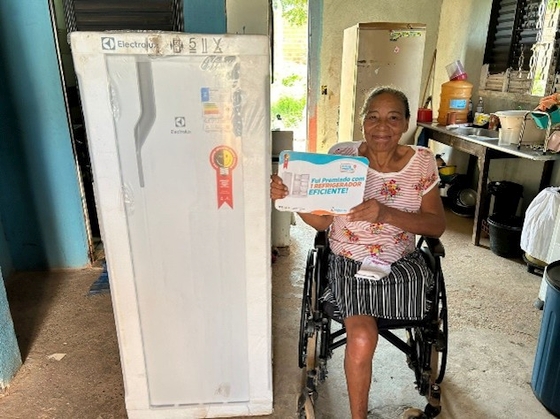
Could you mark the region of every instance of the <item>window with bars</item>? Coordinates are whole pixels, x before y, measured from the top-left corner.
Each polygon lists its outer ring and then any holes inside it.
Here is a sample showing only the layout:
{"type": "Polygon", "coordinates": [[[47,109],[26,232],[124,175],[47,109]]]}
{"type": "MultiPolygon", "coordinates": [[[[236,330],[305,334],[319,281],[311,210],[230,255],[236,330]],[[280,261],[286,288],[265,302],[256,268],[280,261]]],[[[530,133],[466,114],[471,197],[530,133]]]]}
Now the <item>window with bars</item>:
{"type": "MultiPolygon", "coordinates": [[[[509,77],[511,71],[516,74],[515,80],[520,90],[526,90],[531,83],[532,75],[535,68],[531,68],[531,59],[535,60],[535,47],[541,40],[544,25],[549,24],[550,8],[550,4],[547,12],[547,0],[493,0],[492,10],[490,19],[484,59],[484,63],[488,65],[488,73],[492,75],[497,73],[506,74],[502,77],[509,77]]],[[[559,71],[557,56],[560,46],[557,28],[556,33],[549,52],[546,53],[550,61],[549,74],[555,74],[559,71]]],[[[494,80],[498,85],[509,86],[509,80],[494,80]]],[[[490,87],[486,86],[488,90],[497,90],[490,87]]],[[[489,76],[490,80],[497,77],[489,76]]]]}
{"type": "Polygon", "coordinates": [[[493,73],[505,71],[509,68],[525,70],[529,70],[529,64],[532,46],[537,40],[537,26],[540,16],[539,9],[541,5],[541,0],[494,0],[492,8],[484,60],[489,66],[489,71],[493,73]]]}
{"type": "Polygon", "coordinates": [[[77,31],[133,30],[183,31],[183,13],[182,0],[64,0],[64,7],[66,23],[68,32],[77,31]]]}

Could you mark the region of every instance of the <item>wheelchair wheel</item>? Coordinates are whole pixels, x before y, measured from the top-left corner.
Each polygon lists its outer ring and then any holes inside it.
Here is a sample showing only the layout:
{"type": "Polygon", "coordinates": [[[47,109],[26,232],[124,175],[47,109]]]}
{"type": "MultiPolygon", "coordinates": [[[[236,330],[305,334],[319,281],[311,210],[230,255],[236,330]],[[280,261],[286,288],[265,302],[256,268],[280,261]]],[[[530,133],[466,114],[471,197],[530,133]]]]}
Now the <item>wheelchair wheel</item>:
{"type": "Polygon", "coordinates": [[[314,401],[310,395],[302,393],[298,399],[298,408],[297,419],[315,419],[314,401]]]}
{"type": "Polygon", "coordinates": [[[417,416],[424,418],[434,418],[441,412],[440,401],[440,385],[443,379],[445,373],[447,358],[448,334],[447,304],[445,291],[443,283],[437,299],[438,306],[437,308],[438,318],[426,325],[418,326],[411,329],[407,329],[407,340],[412,352],[408,360],[409,367],[414,370],[416,378],[416,385],[420,395],[426,396],[428,403],[425,408],[424,412],[424,416],[417,416]]]}
{"type": "Polygon", "coordinates": [[[317,250],[311,249],[308,253],[304,283],[303,293],[300,316],[300,324],[298,350],[298,364],[300,368],[314,368],[314,365],[309,365],[309,361],[314,361],[316,349],[316,336],[317,332],[314,319],[314,315],[317,305],[317,285],[315,280],[317,267],[317,250]]]}
{"type": "MultiPolygon", "coordinates": [[[[443,380],[445,373],[447,361],[448,347],[448,324],[447,301],[445,287],[445,285],[442,280],[440,294],[438,299],[439,321],[437,334],[433,350],[438,355],[439,361],[436,365],[438,365],[437,374],[433,380],[434,383],[439,385],[443,380]]],[[[436,370],[434,369],[434,374],[436,370]]]]}
{"type": "Polygon", "coordinates": [[[298,398],[297,411],[297,415],[298,419],[315,419],[314,404],[317,397],[317,352],[319,332],[316,320],[318,304],[318,293],[317,288],[319,252],[315,249],[311,249],[308,254],[305,274],[301,309],[300,316],[300,325],[298,351],[298,361],[299,367],[303,369],[302,376],[302,391],[298,398]]]}

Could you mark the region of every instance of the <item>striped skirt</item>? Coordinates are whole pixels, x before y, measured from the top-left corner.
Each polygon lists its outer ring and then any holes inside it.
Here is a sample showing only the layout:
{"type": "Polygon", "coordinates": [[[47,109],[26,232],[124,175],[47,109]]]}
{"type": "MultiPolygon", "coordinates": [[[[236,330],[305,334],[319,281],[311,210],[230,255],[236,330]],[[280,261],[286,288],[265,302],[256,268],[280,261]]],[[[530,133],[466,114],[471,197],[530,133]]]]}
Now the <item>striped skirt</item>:
{"type": "Polygon", "coordinates": [[[354,276],[361,266],[361,262],[331,253],[329,257],[329,265],[327,273],[328,284],[321,300],[337,307],[333,316],[343,318],[355,315],[370,315],[377,318],[384,318],[402,320],[419,320],[424,318],[429,308],[429,303],[427,295],[434,285],[433,275],[420,251],[416,249],[415,251],[393,263],[391,267],[391,273],[385,277],[378,280],[359,278],[354,276]]]}

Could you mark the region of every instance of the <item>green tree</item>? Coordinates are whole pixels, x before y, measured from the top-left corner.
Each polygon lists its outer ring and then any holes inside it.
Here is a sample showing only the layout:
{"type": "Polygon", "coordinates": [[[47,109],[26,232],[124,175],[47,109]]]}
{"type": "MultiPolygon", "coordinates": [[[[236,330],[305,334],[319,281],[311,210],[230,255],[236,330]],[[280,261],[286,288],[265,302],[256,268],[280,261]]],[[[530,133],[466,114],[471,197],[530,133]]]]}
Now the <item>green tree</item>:
{"type": "Polygon", "coordinates": [[[271,112],[273,116],[280,115],[285,128],[294,128],[301,122],[303,113],[306,103],[306,96],[301,97],[281,96],[271,107],[271,112]]]}
{"type": "Polygon", "coordinates": [[[279,0],[282,10],[282,17],[288,21],[291,24],[295,26],[301,26],[307,24],[307,10],[308,0],[279,0]]]}

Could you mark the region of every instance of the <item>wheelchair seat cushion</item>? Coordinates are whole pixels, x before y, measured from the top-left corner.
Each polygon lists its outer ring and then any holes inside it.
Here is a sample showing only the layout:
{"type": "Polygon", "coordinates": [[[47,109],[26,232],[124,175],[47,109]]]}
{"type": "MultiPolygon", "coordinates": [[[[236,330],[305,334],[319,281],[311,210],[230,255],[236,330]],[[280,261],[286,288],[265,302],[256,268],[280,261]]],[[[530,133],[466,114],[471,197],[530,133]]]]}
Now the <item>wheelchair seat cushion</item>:
{"type": "Polygon", "coordinates": [[[430,308],[431,300],[428,296],[434,285],[434,277],[420,251],[417,249],[392,264],[390,274],[383,278],[375,280],[360,277],[356,279],[355,275],[362,263],[330,252],[328,259],[327,284],[321,298],[324,304],[336,307],[330,317],[343,319],[355,315],[369,315],[378,318],[401,320],[422,320],[430,308]]]}

